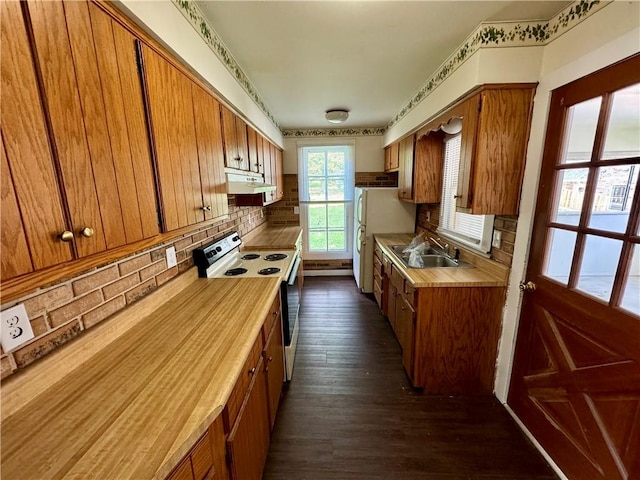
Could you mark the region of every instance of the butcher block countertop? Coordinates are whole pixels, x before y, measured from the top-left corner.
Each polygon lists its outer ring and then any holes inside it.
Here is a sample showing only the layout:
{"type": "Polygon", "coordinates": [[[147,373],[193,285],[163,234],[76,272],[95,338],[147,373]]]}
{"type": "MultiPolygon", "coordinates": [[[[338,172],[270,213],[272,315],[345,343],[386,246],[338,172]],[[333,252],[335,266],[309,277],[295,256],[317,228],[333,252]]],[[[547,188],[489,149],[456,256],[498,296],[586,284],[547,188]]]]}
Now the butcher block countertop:
{"type": "Polygon", "coordinates": [[[302,228],[298,226],[292,226],[278,227],[265,225],[258,228],[245,237],[244,236],[242,250],[294,250],[298,241],[302,234],[302,228]]]}
{"type": "Polygon", "coordinates": [[[89,331],[82,337],[2,384],[2,479],[164,479],[221,412],[242,369],[280,285],[281,278],[201,279],[191,270],[111,319],[89,331]],[[120,328],[117,316],[130,325],[120,328]]]}
{"type": "Polygon", "coordinates": [[[408,245],[416,234],[410,233],[405,234],[376,234],[375,239],[379,244],[382,250],[393,264],[399,270],[403,277],[411,282],[412,286],[416,288],[429,287],[504,287],[508,284],[509,268],[503,265],[491,260],[461,249],[461,259],[476,266],[472,268],[435,268],[415,269],[405,267],[397,258],[389,247],[393,245],[408,245]]]}

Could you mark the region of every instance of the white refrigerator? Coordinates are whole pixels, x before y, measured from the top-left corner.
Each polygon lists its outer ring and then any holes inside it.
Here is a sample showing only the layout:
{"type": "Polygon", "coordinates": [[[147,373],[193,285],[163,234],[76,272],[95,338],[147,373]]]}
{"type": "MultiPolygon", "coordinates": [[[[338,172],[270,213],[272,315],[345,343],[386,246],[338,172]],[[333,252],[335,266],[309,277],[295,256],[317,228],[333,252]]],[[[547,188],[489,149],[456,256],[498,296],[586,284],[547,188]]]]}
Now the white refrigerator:
{"type": "Polygon", "coordinates": [[[409,233],[415,231],[416,213],[416,205],[401,201],[398,197],[398,188],[383,188],[355,188],[354,202],[355,200],[353,264],[354,277],[359,288],[365,293],[373,292],[373,256],[374,244],[373,235],[387,233],[409,233]]]}

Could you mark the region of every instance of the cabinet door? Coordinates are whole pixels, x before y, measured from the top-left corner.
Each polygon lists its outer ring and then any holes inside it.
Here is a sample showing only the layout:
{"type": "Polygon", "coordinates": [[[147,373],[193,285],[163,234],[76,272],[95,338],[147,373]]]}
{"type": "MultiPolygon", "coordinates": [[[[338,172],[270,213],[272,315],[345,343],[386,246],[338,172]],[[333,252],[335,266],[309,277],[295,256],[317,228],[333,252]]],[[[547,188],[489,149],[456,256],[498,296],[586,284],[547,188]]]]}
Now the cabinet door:
{"type": "Polygon", "coordinates": [[[259,173],[258,148],[258,138],[261,138],[254,129],[250,127],[247,127],[247,140],[248,150],[249,168],[251,172],[259,173]]]}
{"type": "Polygon", "coordinates": [[[1,48],[0,62],[1,70],[1,94],[2,163],[2,280],[60,263],[71,260],[73,255],[71,245],[59,240],[59,236],[67,227],[61,195],[57,181],[57,175],[40,97],[34,63],[19,2],[0,2],[1,48]]]}
{"type": "Polygon", "coordinates": [[[411,201],[413,200],[413,177],[414,145],[413,135],[404,139],[400,142],[399,153],[400,160],[399,171],[399,178],[398,182],[399,190],[399,197],[404,200],[411,201]]]}
{"type": "Polygon", "coordinates": [[[202,203],[204,210],[205,220],[213,219],[228,214],[228,207],[224,169],[224,158],[221,125],[220,120],[220,105],[214,97],[197,85],[192,84],[193,103],[198,153],[202,190],[202,203]]]}
{"type": "Polygon", "coordinates": [[[267,142],[261,135],[257,134],[256,137],[256,146],[257,166],[257,172],[264,175],[265,172],[264,157],[263,143],[267,142]]]}
{"type": "Polygon", "coordinates": [[[164,229],[168,231],[195,224],[204,220],[202,192],[201,186],[192,94],[192,82],[165,59],[151,49],[143,46],[150,115],[155,147],[159,186],[163,215],[164,229]]]}
{"type": "Polygon", "coordinates": [[[423,136],[417,140],[415,145],[414,166],[414,181],[413,190],[415,203],[440,203],[442,192],[443,151],[444,139],[442,134],[433,131],[427,135],[423,136]]]}
{"type": "Polygon", "coordinates": [[[263,354],[265,361],[265,368],[267,380],[267,387],[269,406],[270,429],[272,430],[274,426],[284,380],[284,352],[282,328],[280,318],[278,315],[278,320],[273,327],[269,337],[263,354]]]}
{"type": "Polygon", "coordinates": [[[275,184],[276,186],[275,201],[281,200],[284,196],[284,184],[283,163],[283,159],[282,152],[279,148],[275,148],[275,184]]]}
{"type": "Polygon", "coordinates": [[[150,174],[150,162],[141,97],[135,83],[137,70],[134,39],[96,5],[86,2],[29,2],[28,6],[41,76],[45,101],[55,143],[68,209],[76,236],[75,244],[78,255],[83,256],[137,241],[158,233],[153,178],[150,174]]]}
{"type": "Polygon", "coordinates": [[[398,171],[400,163],[399,154],[399,142],[396,142],[388,147],[389,155],[389,163],[388,168],[384,171],[398,171]]]}
{"type": "Polygon", "coordinates": [[[261,480],[265,462],[268,451],[270,430],[265,376],[262,359],[260,359],[255,374],[252,379],[249,388],[249,392],[246,397],[234,426],[229,435],[227,443],[230,457],[230,468],[233,480],[261,480]]]}
{"type": "Polygon", "coordinates": [[[240,168],[240,158],[237,145],[235,122],[235,114],[223,105],[221,105],[221,116],[224,145],[225,166],[232,168],[240,168]]]}
{"type": "MultiPolygon", "coordinates": [[[[265,174],[265,183],[275,185],[276,181],[276,175],[277,173],[274,168],[275,166],[273,157],[274,151],[271,144],[268,140],[264,140],[263,145],[264,162],[265,174]]],[[[267,204],[273,203],[275,200],[275,192],[271,191],[264,194],[264,203],[267,204]]]]}
{"type": "Polygon", "coordinates": [[[403,295],[399,295],[397,305],[398,310],[396,324],[396,335],[402,348],[402,361],[409,378],[413,379],[413,364],[414,346],[415,324],[416,314],[412,306],[403,295]]]}
{"type": "Polygon", "coordinates": [[[237,168],[247,171],[251,171],[249,154],[248,149],[248,137],[247,130],[248,128],[246,122],[236,115],[234,117],[236,134],[237,150],[240,160],[239,164],[237,168]]]}

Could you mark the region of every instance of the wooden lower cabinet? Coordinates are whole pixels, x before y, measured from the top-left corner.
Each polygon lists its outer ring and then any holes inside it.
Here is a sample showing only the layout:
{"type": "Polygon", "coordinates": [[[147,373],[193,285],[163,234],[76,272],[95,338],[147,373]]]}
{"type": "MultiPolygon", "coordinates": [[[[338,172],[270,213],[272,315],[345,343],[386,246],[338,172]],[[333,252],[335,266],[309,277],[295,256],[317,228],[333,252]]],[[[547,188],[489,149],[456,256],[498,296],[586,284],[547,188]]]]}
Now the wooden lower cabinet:
{"type": "Polygon", "coordinates": [[[226,470],[224,451],[224,432],[222,424],[222,418],[218,417],[211,426],[202,436],[177,467],[173,471],[169,476],[167,480],[220,480],[228,478],[226,470]]]}
{"type": "Polygon", "coordinates": [[[260,480],[261,478],[268,451],[270,435],[269,415],[268,411],[266,373],[263,368],[263,359],[260,358],[256,371],[249,386],[249,390],[227,442],[230,461],[231,478],[235,480],[260,480]]]}
{"type": "Polygon", "coordinates": [[[275,420],[283,386],[285,370],[284,359],[283,335],[281,322],[277,321],[273,326],[267,340],[263,353],[267,385],[270,430],[272,430],[275,424],[275,420]]]}

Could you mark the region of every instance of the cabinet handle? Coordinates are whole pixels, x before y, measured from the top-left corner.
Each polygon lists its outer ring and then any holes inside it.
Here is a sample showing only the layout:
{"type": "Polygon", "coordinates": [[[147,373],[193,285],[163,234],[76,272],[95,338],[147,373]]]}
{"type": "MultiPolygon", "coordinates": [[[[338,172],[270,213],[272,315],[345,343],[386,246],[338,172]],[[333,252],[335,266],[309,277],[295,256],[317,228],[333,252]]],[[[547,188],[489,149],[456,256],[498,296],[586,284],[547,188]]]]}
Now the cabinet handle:
{"type": "Polygon", "coordinates": [[[73,232],[67,230],[67,231],[62,232],[59,236],[59,239],[64,242],[70,242],[73,240],[74,236],[73,232]]]}
{"type": "Polygon", "coordinates": [[[454,195],[453,197],[454,199],[461,198],[462,198],[462,195],[454,195]]]}
{"type": "Polygon", "coordinates": [[[87,238],[91,237],[94,235],[95,231],[93,228],[89,227],[85,227],[80,231],[81,235],[87,238]]]}
{"type": "Polygon", "coordinates": [[[273,357],[271,356],[267,358],[267,362],[271,362],[273,361],[273,357]]]}
{"type": "Polygon", "coordinates": [[[211,211],[211,206],[207,206],[209,205],[201,207],[201,210],[206,211],[211,211]]]}
{"type": "Polygon", "coordinates": [[[249,372],[250,376],[251,375],[255,374],[256,370],[256,369],[254,366],[249,372]]]}
{"type": "Polygon", "coordinates": [[[279,311],[275,311],[271,314],[275,317],[277,317],[279,315],[279,311]]]}

